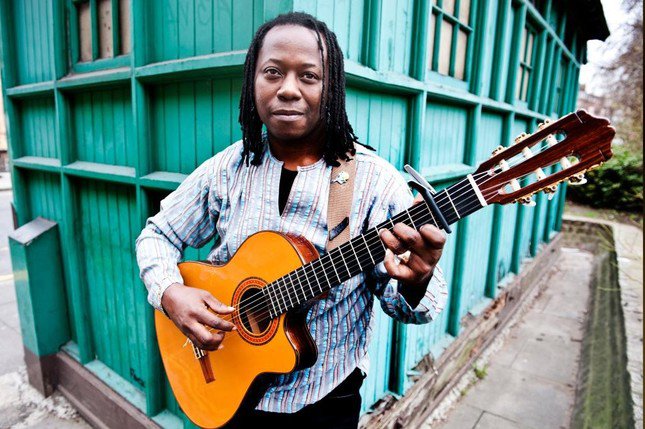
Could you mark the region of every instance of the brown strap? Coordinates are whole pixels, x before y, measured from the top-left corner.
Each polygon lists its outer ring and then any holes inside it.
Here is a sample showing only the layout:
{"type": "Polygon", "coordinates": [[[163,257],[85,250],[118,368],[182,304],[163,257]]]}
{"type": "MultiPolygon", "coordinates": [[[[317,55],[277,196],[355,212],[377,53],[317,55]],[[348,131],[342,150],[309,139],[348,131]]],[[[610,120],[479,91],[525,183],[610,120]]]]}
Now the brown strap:
{"type": "Polygon", "coordinates": [[[327,219],[328,231],[327,252],[348,241],[350,237],[349,216],[350,218],[354,187],[354,181],[356,173],[356,164],[355,159],[350,157],[349,161],[338,159],[340,165],[332,168],[329,194],[327,219]]]}

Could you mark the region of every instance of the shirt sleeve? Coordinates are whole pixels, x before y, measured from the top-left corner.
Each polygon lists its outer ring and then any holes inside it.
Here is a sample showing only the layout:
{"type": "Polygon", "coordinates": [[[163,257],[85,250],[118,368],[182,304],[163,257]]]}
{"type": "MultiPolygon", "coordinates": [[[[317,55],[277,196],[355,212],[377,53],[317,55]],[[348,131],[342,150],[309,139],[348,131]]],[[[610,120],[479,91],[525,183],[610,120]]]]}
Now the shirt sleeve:
{"type": "Polygon", "coordinates": [[[215,234],[222,199],[218,192],[224,187],[225,174],[216,171],[215,157],[205,162],[186,178],[178,188],[161,201],[161,208],[159,213],[147,219],[146,224],[136,241],[136,256],[140,271],[140,276],[148,291],[148,302],[156,309],[163,312],[161,298],[166,289],[174,283],[183,283],[177,264],[181,260],[184,250],[187,246],[198,248],[207,243],[215,234]]]}
{"type": "MultiPolygon", "coordinates": [[[[447,298],[447,286],[441,268],[437,265],[424,295],[415,308],[411,307],[399,291],[400,287],[406,287],[400,282],[390,278],[382,262],[368,273],[369,281],[373,283],[373,292],[378,297],[381,307],[386,314],[404,323],[419,324],[424,324],[436,319],[445,306],[447,298]]],[[[371,228],[407,209],[413,204],[413,198],[412,193],[400,174],[396,172],[394,177],[390,178],[388,184],[383,187],[382,198],[378,197],[369,220],[369,227],[371,228]]]]}

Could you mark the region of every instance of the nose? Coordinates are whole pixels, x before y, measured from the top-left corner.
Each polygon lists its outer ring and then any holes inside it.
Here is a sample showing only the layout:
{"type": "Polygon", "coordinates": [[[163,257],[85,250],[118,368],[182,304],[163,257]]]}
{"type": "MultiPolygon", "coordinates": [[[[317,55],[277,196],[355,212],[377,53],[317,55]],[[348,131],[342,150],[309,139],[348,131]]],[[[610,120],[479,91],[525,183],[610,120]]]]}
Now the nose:
{"type": "Polygon", "coordinates": [[[288,73],[283,80],[281,85],[278,91],[277,96],[281,99],[286,100],[290,100],[299,99],[301,96],[300,89],[299,89],[297,76],[293,73],[288,73]]]}

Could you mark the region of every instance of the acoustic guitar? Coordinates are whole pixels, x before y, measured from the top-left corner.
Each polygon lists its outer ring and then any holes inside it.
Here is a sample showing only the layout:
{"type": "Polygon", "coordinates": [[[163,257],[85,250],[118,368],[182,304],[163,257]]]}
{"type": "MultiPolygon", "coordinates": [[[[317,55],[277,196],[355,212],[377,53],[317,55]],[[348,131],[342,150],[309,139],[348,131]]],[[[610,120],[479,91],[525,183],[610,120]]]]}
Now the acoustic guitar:
{"type": "Polygon", "coordinates": [[[218,266],[203,262],[185,262],[178,265],[185,285],[208,291],[220,301],[235,308],[230,317],[238,329],[227,333],[223,341],[224,348],[214,353],[197,348],[165,315],[155,312],[156,331],[162,359],[173,392],[181,408],[195,424],[205,428],[220,427],[231,420],[247,395],[252,384],[262,373],[282,374],[311,366],[317,360],[317,349],[305,323],[303,312],[292,311],[308,301],[318,298],[329,290],[365,270],[369,270],[384,259],[385,249],[378,235],[380,228],[392,228],[399,221],[416,228],[428,223],[446,228],[446,224],[437,220],[437,215],[451,224],[488,205],[516,202],[533,206],[532,195],[542,190],[553,197],[558,183],[568,180],[571,185],[584,183],[584,172],[603,163],[612,156],[611,145],[615,132],[607,120],[593,117],[582,109],[553,122],[544,122],[533,135],[521,134],[509,148],[497,147],[492,157],[461,181],[433,195],[432,205],[423,201],[320,257],[313,245],[304,238],[272,231],[259,232],[247,238],[227,264],[218,266]]]}

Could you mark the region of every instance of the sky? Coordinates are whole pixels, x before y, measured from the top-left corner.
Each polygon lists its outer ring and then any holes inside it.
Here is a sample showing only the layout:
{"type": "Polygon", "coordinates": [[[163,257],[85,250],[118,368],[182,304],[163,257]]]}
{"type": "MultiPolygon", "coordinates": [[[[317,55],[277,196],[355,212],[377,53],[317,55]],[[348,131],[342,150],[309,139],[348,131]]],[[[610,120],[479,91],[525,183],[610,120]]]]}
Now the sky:
{"type": "MultiPolygon", "coordinates": [[[[593,87],[594,83],[592,79],[596,65],[602,58],[603,52],[602,50],[603,42],[596,40],[589,40],[587,45],[588,53],[587,57],[588,62],[581,67],[580,76],[580,84],[587,84],[587,91],[594,92],[593,87]]],[[[620,7],[621,0],[601,0],[606,20],[611,34],[610,38],[620,37],[620,32],[617,31],[621,24],[625,23],[629,18],[620,7]]]]}

